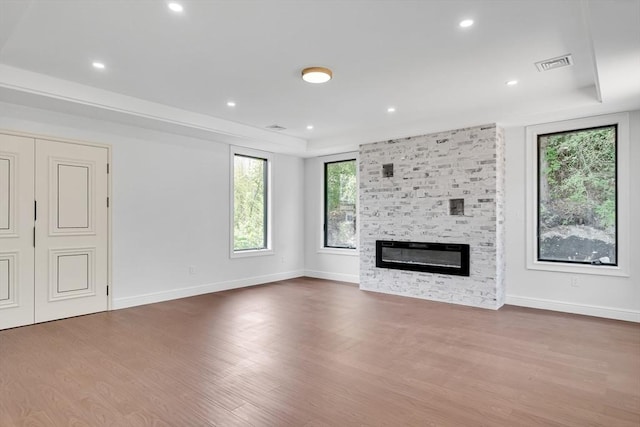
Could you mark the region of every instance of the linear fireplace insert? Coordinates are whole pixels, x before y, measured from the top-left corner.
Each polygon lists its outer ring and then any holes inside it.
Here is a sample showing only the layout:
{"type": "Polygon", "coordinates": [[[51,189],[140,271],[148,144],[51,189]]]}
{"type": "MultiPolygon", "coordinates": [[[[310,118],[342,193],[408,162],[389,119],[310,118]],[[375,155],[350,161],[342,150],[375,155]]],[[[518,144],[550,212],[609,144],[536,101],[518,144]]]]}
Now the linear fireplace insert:
{"type": "Polygon", "coordinates": [[[376,267],[447,274],[465,276],[469,276],[469,244],[432,243],[424,242],[409,242],[376,240],[376,267]]]}

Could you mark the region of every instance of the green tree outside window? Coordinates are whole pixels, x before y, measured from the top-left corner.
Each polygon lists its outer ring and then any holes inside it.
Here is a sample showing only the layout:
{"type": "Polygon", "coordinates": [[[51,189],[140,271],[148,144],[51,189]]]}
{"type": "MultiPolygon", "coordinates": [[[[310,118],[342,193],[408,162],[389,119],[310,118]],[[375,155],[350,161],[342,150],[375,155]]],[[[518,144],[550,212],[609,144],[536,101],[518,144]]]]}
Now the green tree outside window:
{"type": "Polygon", "coordinates": [[[539,167],[538,172],[538,212],[539,260],[612,265],[617,265],[616,156],[617,126],[609,126],[543,135],[538,136],[539,167]]]}
{"type": "Polygon", "coordinates": [[[234,180],[233,184],[234,194],[234,228],[233,233],[234,251],[267,249],[267,173],[268,161],[264,159],[236,154],[234,158],[234,180]]]}
{"type": "Polygon", "coordinates": [[[348,248],[352,249],[356,247],[356,202],[357,194],[356,161],[352,160],[341,161],[325,163],[325,221],[324,246],[334,248],[348,248]]]}

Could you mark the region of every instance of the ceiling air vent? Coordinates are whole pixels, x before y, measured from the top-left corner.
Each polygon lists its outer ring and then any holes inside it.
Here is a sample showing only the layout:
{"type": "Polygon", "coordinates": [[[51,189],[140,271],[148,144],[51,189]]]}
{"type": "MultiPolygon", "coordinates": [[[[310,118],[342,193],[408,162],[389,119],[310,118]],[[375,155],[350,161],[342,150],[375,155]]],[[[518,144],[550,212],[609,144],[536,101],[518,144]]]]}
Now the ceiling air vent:
{"type": "Polygon", "coordinates": [[[541,72],[568,66],[573,65],[573,60],[570,54],[569,54],[558,57],[534,63],[536,64],[537,70],[541,72]]]}
{"type": "Polygon", "coordinates": [[[286,129],[285,127],[275,124],[268,126],[265,128],[276,131],[281,131],[286,129]]]}

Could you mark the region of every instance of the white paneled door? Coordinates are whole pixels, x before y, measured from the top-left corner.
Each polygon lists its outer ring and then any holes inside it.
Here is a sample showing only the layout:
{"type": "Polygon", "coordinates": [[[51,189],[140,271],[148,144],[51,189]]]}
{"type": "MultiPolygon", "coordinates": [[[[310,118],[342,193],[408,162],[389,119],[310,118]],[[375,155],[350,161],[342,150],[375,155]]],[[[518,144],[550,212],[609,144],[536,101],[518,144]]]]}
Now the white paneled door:
{"type": "Polygon", "coordinates": [[[108,220],[107,209],[108,185],[107,174],[108,152],[106,148],[40,140],[36,140],[35,181],[36,209],[35,258],[35,321],[39,322],[107,310],[108,250],[108,220]]]}
{"type": "Polygon", "coordinates": [[[5,214],[0,213],[0,227],[20,231],[3,234],[4,229],[0,229],[0,329],[102,311],[108,308],[108,148],[102,147],[2,135],[0,141],[0,208],[5,214]],[[5,166],[5,159],[9,159],[9,166],[5,166]]]}
{"type": "Polygon", "coordinates": [[[34,250],[33,246],[34,226],[34,144],[33,139],[0,134],[0,329],[34,323],[34,250]]]}

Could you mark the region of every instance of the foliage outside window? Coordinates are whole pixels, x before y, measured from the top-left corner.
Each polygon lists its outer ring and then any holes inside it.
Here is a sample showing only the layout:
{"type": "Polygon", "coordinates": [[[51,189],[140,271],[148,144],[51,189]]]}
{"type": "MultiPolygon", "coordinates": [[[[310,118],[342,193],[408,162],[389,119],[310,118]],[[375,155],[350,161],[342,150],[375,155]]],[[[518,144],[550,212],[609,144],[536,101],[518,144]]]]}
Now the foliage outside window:
{"type": "Polygon", "coordinates": [[[356,159],[325,163],[325,169],[324,173],[325,185],[324,236],[324,246],[330,248],[345,248],[352,249],[356,248],[356,202],[357,194],[356,159]]]}
{"type": "Polygon", "coordinates": [[[233,173],[233,189],[234,195],[233,218],[233,251],[259,250],[268,248],[268,238],[267,231],[268,221],[267,214],[268,163],[267,159],[237,154],[234,154],[233,173]]]}
{"type": "Polygon", "coordinates": [[[538,260],[599,265],[617,265],[617,125],[538,135],[538,260]]]}

